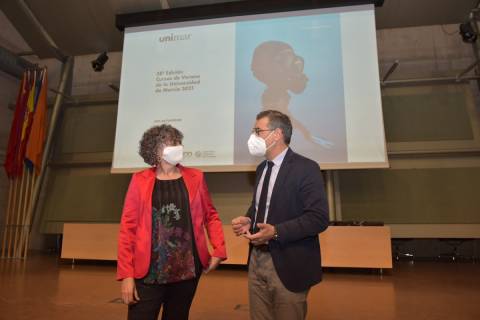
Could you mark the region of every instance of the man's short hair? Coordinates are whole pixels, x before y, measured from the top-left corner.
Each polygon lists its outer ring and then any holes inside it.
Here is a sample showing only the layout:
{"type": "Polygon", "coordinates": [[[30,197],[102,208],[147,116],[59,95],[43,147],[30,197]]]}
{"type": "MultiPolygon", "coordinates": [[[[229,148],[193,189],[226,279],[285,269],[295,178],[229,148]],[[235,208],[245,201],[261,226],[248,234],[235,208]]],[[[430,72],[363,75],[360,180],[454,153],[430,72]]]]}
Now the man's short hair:
{"type": "Polygon", "coordinates": [[[283,135],[285,144],[289,145],[291,140],[292,132],[292,126],[290,118],[285,114],[279,111],[275,110],[266,110],[257,114],[256,121],[266,117],[269,119],[269,129],[273,130],[279,128],[282,130],[283,135]]]}

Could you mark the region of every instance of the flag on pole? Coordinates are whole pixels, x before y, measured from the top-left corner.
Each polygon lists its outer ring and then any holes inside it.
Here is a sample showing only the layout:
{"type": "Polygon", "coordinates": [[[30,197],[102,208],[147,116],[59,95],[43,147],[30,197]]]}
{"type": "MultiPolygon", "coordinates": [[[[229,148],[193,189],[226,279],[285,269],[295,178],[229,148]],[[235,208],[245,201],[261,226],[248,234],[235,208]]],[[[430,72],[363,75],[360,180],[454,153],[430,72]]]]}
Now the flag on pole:
{"type": "Polygon", "coordinates": [[[46,134],[47,106],[47,92],[48,88],[47,75],[47,70],[44,69],[39,78],[40,78],[38,91],[36,104],[34,109],[32,125],[26,148],[25,158],[25,162],[28,168],[33,169],[34,167],[37,176],[40,172],[43,154],[43,151],[46,134]]]}
{"type": "Polygon", "coordinates": [[[7,148],[6,159],[4,165],[8,178],[13,178],[19,176],[17,160],[18,161],[21,142],[21,138],[22,130],[26,108],[26,103],[29,91],[28,88],[29,87],[30,71],[25,71],[22,78],[19,91],[17,96],[16,105],[7,148]]]}
{"type": "Polygon", "coordinates": [[[26,103],[25,114],[23,119],[21,136],[20,141],[20,148],[15,162],[16,164],[18,175],[21,175],[23,171],[26,149],[27,143],[29,138],[32,125],[33,121],[33,115],[35,107],[35,94],[37,75],[38,72],[36,70],[32,72],[31,78],[29,82],[29,87],[28,98],[26,103]]]}

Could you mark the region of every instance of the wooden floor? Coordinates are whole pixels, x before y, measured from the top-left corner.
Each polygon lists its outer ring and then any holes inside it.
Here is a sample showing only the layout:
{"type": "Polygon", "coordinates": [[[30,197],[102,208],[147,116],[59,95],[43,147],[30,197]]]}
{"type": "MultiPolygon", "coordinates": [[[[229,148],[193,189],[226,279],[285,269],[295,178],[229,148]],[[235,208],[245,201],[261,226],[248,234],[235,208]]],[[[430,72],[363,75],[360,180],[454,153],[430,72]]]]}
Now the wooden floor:
{"type": "MultiPolygon", "coordinates": [[[[309,306],[308,319],[335,320],[351,319],[360,320],[391,319],[406,320],[419,319],[480,320],[480,264],[441,262],[402,262],[395,264],[391,274],[381,276],[377,273],[342,270],[330,270],[325,274],[324,281],[312,289],[308,298],[309,306]]],[[[114,281],[115,265],[78,264],[73,267],[66,263],[61,263],[53,256],[32,255],[26,261],[10,260],[0,260],[0,319],[46,319],[53,320],[102,319],[126,319],[126,306],[120,303],[119,283],[114,281]]],[[[248,319],[247,279],[246,270],[223,269],[202,277],[191,311],[191,319],[220,320],[248,319]]]]}

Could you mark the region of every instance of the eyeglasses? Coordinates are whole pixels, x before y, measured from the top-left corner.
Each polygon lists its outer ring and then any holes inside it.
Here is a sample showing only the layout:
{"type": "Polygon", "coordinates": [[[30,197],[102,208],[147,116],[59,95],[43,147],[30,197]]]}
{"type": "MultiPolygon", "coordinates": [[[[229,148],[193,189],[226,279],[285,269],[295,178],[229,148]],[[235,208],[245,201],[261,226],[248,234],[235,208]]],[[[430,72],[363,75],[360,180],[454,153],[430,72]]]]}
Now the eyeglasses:
{"type": "Polygon", "coordinates": [[[257,127],[256,127],[252,129],[252,133],[256,133],[254,134],[258,135],[262,132],[267,131],[273,131],[276,129],[261,129],[257,127]]]}

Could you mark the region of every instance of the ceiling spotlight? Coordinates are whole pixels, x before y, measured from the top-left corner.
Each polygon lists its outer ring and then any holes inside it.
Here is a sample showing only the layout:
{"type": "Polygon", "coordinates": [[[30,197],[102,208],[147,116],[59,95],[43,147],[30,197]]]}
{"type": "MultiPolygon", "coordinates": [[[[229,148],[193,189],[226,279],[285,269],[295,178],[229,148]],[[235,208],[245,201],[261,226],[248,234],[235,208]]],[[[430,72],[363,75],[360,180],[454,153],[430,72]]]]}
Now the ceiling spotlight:
{"type": "Polygon", "coordinates": [[[95,60],[91,61],[92,67],[95,72],[101,72],[104,68],[105,63],[108,61],[109,57],[108,57],[106,52],[104,52],[100,54],[95,60]]]}
{"type": "Polygon", "coordinates": [[[470,21],[466,21],[468,22],[461,23],[459,28],[460,30],[460,32],[459,32],[462,37],[462,40],[467,43],[474,43],[477,39],[477,34],[474,29],[470,21]]]}

